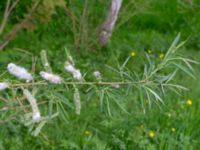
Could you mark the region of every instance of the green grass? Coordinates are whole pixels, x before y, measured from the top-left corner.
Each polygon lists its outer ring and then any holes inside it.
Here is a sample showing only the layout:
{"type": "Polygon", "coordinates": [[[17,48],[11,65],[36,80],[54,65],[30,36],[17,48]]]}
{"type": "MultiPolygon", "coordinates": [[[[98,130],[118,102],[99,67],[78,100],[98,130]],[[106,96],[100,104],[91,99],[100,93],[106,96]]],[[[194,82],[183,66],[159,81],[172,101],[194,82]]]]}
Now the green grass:
{"type": "MultiPolygon", "coordinates": [[[[19,149],[72,149],[77,150],[82,149],[86,150],[90,149],[99,150],[121,150],[125,149],[130,150],[154,150],[158,149],[175,150],[196,150],[200,148],[200,131],[199,127],[200,121],[200,105],[199,101],[200,79],[200,74],[199,65],[194,65],[196,79],[193,79],[183,72],[178,73],[174,81],[180,83],[190,89],[189,91],[183,91],[178,95],[172,92],[168,92],[163,98],[165,103],[160,109],[154,102],[151,110],[145,102],[145,110],[142,106],[142,100],[138,93],[134,92],[127,97],[122,90],[119,94],[124,95],[122,101],[125,101],[130,114],[123,113],[118,107],[113,107],[114,116],[110,117],[104,112],[100,111],[99,103],[97,97],[93,97],[88,100],[84,89],[86,87],[81,87],[81,91],[83,102],[83,108],[80,116],[75,115],[74,110],[68,104],[63,105],[68,111],[68,120],[62,115],[53,119],[45,125],[41,132],[37,137],[33,137],[25,126],[19,123],[18,118],[11,120],[7,120],[9,115],[15,113],[15,110],[2,112],[0,116],[1,120],[0,135],[0,149],[18,150],[19,149]],[[187,99],[192,99],[192,106],[186,104],[187,99]],[[156,134],[153,138],[148,135],[151,130],[156,134]],[[175,133],[171,130],[175,127],[175,133]]],[[[37,74],[42,68],[40,57],[41,48],[47,50],[49,60],[52,65],[53,70],[58,73],[62,73],[63,68],[63,64],[66,59],[64,52],[64,47],[68,47],[72,54],[78,67],[84,72],[91,72],[94,70],[99,69],[107,80],[112,80],[114,74],[105,67],[105,63],[116,68],[119,63],[122,64],[132,51],[136,51],[136,56],[132,58],[128,65],[129,69],[142,73],[142,68],[145,58],[145,51],[150,50],[155,61],[160,61],[158,57],[160,53],[166,53],[166,52],[177,33],[181,32],[181,41],[188,39],[187,43],[178,51],[185,57],[199,61],[200,59],[200,14],[199,10],[200,4],[198,0],[193,0],[193,5],[188,4],[186,0],[181,2],[177,0],[150,0],[144,11],[139,13],[128,21],[117,28],[113,34],[112,39],[105,48],[93,47],[89,47],[87,43],[78,49],[74,45],[72,34],[70,27],[70,21],[65,15],[62,10],[58,10],[58,14],[55,14],[50,22],[46,24],[38,23],[34,32],[23,31],[6,47],[5,51],[0,51],[0,75],[4,72],[9,62],[17,62],[30,69],[32,61],[27,55],[16,50],[16,48],[21,48],[34,54],[37,58],[36,69],[37,74]]],[[[47,90],[40,88],[39,94],[43,96],[38,97],[41,101],[48,96],[53,103],[58,100],[52,98],[52,91],[57,90],[53,85],[47,90]]],[[[64,89],[57,92],[65,95],[69,102],[73,101],[72,98],[72,93],[66,93],[64,89]]],[[[122,13],[119,19],[119,24],[126,15],[130,15],[131,12],[127,11],[122,13]]],[[[7,79],[17,82],[10,75],[6,74],[0,80],[7,79]]],[[[74,9],[77,11],[84,6],[74,5],[74,9]]],[[[143,6],[143,1],[137,1],[139,6],[143,6]]],[[[98,18],[100,9],[96,9],[96,16],[98,18]]],[[[5,97],[14,93],[10,92],[9,94],[1,93],[5,97]]],[[[5,104],[2,100],[0,105],[2,108],[5,104]]],[[[91,41],[92,37],[88,36],[86,40],[91,41]]],[[[14,17],[9,25],[16,21],[14,17]]],[[[94,20],[93,24],[98,23],[98,19],[94,20]]],[[[48,112],[48,107],[42,111],[48,112]]],[[[11,103],[12,105],[12,98],[10,98],[11,103]]],[[[92,79],[89,75],[88,79],[92,79]]],[[[48,104],[44,106],[50,107],[48,104]]],[[[124,4],[128,3],[125,0],[124,4]]]]}

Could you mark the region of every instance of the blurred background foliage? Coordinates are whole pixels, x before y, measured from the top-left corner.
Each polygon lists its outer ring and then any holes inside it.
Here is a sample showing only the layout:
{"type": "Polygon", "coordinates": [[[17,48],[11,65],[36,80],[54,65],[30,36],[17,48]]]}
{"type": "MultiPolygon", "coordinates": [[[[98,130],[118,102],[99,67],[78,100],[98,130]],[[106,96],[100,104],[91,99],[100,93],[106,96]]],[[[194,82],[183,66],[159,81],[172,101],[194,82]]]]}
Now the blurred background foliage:
{"type": "MultiPolygon", "coordinates": [[[[109,80],[113,79],[113,73],[108,70],[104,65],[109,65],[116,68],[118,64],[122,64],[133,50],[137,55],[128,63],[128,67],[138,72],[142,71],[144,62],[145,52],[151,50],[151,55],[159,62],[159,54],[165,53],[177,33],[181,32],[181,40],[188,40],[181,50],[182,55],[195,60],[200,60],[200,0],[151,0],[146,1],[138,0],[124,0],[117,24],[112,37],[106,47],[100,47],[97,42],[99,28],[107,13],[110,2],[99,0],[45,0],[41,1],[33,0],[20,0],[10,17],[3,34],[0,37],[0,43],[4,42],[4,36],[29,13],[33,4],[38,2],[38,6],[29,21],[28,27],[22,29],[0,53],[0,75],[4,72],[7,64],[10,62],[19,62],[28,68],[31,67],[32,61],[29,56],[16,49],[19,48],[32,53],[37,58],[36,73],[40,71],[42,67],[39,59],[41,50],[45,49],[48,54],[49,60],[55,72],[61,73],[63,69],[63,64],[66,59],[64,52],[65,47],[69,48],[76,61],[77,66],[84,72],[91,72],[96,69],[100,70],[103,74],[109,80]]],[[[188,92],[182,92],[180,96],[170,92],[164,99],[166,104],[161,108],[155,106],[150,110],[142,110],[139,94],[133,95],[126,99],[133,99],[130,103],[130,115],[122,113],[119,116],[111,118],[100,112],[95,100],[85,103],[86,107],[82,112],[80,116],[76,116],[73,112],[69,113],[70,121],[66,123],[62,118],[55,118],[43,128],[41,133],[37,138],[30,135],[27,128],[20,124],[15,120],[9,121],[1,114],[0,141],[0,149],[96,149],[100,150],[109,149],[146,149],[150,150],[159,149],[199,149],[200,139],[200,130],[198,127],[200,123],[199,113],[200,107],[199,99],[200,81],[200,76],[199,66],[195,66],[197,80],[194,80],[182,73],[178,75],[176,79],[191,90],[188,92]],[[191,106],[186,104],[186,99],[191,99],[193,103],[191,106]],[[154,131],[155,135],[153,138],[148,135],[149,131],[154,131]],[[171,131],[173,127],[177,131],[171,131]]],[[[0,0],[0,18],[2,18],[4,10],[6,4],[6,0],[0,0]]],[[[70,93],[65,95],[70,98],[70,93]]]]}

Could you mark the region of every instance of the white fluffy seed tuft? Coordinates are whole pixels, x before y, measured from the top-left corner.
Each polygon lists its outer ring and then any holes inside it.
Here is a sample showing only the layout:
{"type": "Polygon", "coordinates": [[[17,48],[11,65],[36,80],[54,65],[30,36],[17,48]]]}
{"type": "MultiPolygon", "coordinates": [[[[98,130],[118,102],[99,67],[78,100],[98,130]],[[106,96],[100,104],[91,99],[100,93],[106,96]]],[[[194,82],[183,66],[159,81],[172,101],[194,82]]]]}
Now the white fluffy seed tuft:
{"type": "Polygon", "coordinates": [[[73,78],[77,80],[81,80],[82,78],[82,76],[80,70],[75,70],[77,71],[73,72],[73,78]]]}
{"type": "Polygon", "coordinates": [[[40,112],[37,112],[33,113],[33,114],[32,118],[33,122],[39,122],[41,118],[41,116],[40,112]]]}
{"type": "Polygon", "coordinates": [[[68,72],[74,74],[72,73],[76,71],[76,70],[73,65],[67,62],[66,62],[65,66],[65,70],[68,71],[68,72]]]}
{"type": "Polygon", "coordinates": [[[40,74],[41,77],[45,80],[49,81],[50,83],[57,84],[61,84],[62,82],[62,78],[60,76],[53,74],[43,71],[41,71],[40,74]]]}
{"type": "Polygon", "coordinates": [[[9,86],[9,84],[5,82],[0,82],[0,91],[7,89],[9,86]]]}
{"type": "Polygon", "coordinates": [[[24,68],[20,66],[18,66],[13,63],[9,63],[7,67],[7,69],[9,72],[11,74],[20,79],[29,81],[33,80],[33,78],[31,74],[24,68]]]}
{"type": "Polygon", "coordinates": [[[101,73],[98,71],[94,71],[93,75],[94,75],[97,80],[101,80],[101,73]]]}
{"type": "Polygon", "coordinates": [[[66,62],[65,65],[65,70],[73,75],[73,78],[77,80],[82,80],[82,75],[80,71],[80,70],[75,68],[74,65],[70,64],[72,63],[66,62]]]}

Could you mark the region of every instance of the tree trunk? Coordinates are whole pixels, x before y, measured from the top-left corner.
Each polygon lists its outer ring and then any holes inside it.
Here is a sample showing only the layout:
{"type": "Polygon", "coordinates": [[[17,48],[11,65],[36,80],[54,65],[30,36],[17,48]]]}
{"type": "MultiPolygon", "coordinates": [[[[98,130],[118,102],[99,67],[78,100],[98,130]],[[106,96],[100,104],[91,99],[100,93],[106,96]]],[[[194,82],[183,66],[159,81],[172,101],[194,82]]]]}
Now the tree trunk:
{"type": "Polygon", "coordinates": [[[112,34],[112,32],[114,28],[115,24],[117,20],[119,11],[121,7],[122,1],[123,0],[112,0],[112,1],[111,5],[110,10],[106,19],[101,28],[99,39],[99,42],[101,46],[105,46],[110,38],[112,34]]]}

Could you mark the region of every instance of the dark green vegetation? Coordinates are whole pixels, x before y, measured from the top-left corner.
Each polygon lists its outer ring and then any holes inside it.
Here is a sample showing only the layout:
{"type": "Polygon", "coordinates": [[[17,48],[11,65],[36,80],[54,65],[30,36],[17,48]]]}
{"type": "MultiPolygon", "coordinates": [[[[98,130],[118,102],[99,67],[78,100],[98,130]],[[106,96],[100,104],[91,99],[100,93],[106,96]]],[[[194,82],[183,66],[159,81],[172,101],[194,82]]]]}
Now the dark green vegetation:
{"type": "MultiPolygon", "coordinates": [[[[147,2],[137,0],[136,2],[125,0],[114,32],[111,40],[106,47],[100,48],[95,40],[96,34],[95,29],[103,20],[105,16],[108,3],[97,0],[93,1],[87,5],[87,9],[90,13],[81,21],[80,17],[84,8],[84,2],[76,0],[74,1],[68,1],[69,8],[79,17],[75,25],[80,26],[81,30],[74,30],[70,18],[63,9],[57,9],[57,14],[53,15],[49,22],[43,23],[36,21],[35,26],[33,31],[24,30],[19,33],[0,54],[0,75],[4,72],[9,62],[15,62],[30,69],[32,63],[31,56],[25,54],[17,49],[18,48],[31,52],[36,58],[36,75],[42,68],[40,57],[41,48],[47,51],[49,60],[54,71],[59,74],[63,72],[63,64],[66,59],[64,48],[67,47],[71,52],[75,60],[76,64],[82,72],[90,74],[94,70],[98,69],[102,74],[103,78],[108,81],[115,80],[114,74],[109,69],[105,67],[106,64],[115,68],[120,64],[134,51],[137,55],[131,58],[127,68],[141,74],[146,60],[144,53],[151,49],[151,55],[155,62],[161,61],[159,55],[166,52],[177,33],[181,32],[181,41],[187,40],[186,44],[180,48],[179,52],[182,56],[199,61],[200,57],[200,4],[199,0],[150,0],[147,2]],[[126,6],[131,2],[130,6],[126,6]]],[[[82,112],[80,116],[75,115],[73,108],[68,105],[62,105],[70,110],[62,115],[68,115],[67,120],[65,116],[58,117],[53,119],[45,125],[40,134],[36,137],[31,136],[28,128],[18,122],[17,117],[12,116],[17,110],[1,112],[0,141],[0,149],[18,150],[19,149],[73,149],[77,150],[82,149],[86,150],[90,149],[99,150],[109,149],[132,150],[146,149],[151,150],[157,149],[178,150],[195,150],[200,149],[200,110],[200,74],[199,65],[194,65],[195,75],[196,79],[193,79],[184,72],[179,72],[173,80],[191,90],[180,92],[180,96],[170,91],[163,97],[165,104],[160,107],[154,103],[150,110],[148,104],[144,103],[139,93],[135,93],[126,97],[123,89],[120,94],[128,106],[129,114],[123,113],[118,107],[114,107],[112,118],[100,110],[99,103],[97,98],[87,99],[84,88],[81,92],[83,104],[82,112]],[[192,100],[192,106],[188,100],[192,100]]],[[[23,16],[24,11],[26,11],[26,5],[30,5],[30,1],[22,0],[17,9],[11,17],[6,28],[6,32],[10,30],[13,24],[17,23],[17,18],[23,16]]],[[[40,89],[41,97],[38,97],[39,101],[43,101],[43,95],[49,96],[50,101],[57,101],[56,97],[51,92],[56,89],[53,85],[48,91],[44,88],[40,89]]],[[[72,94],[63,88],[62,94],[66,96],[62,101],[72,101],[72,94]]],[[[15,81],[10,75],[6,74],[0,77],[0,80],[8,79],[15,81]]],[[[1,16],[3,12],[4,1],[0,2],[1,16]]],[[[40,107],[46,106],[44,112],[48,109],[50,104],[42,104],[40,107]]],[[[1,101],[0,106],[4,108],[5,102],[1,101]]],[[[88,81],[92,78],[89,74],[88,81]]]]}

